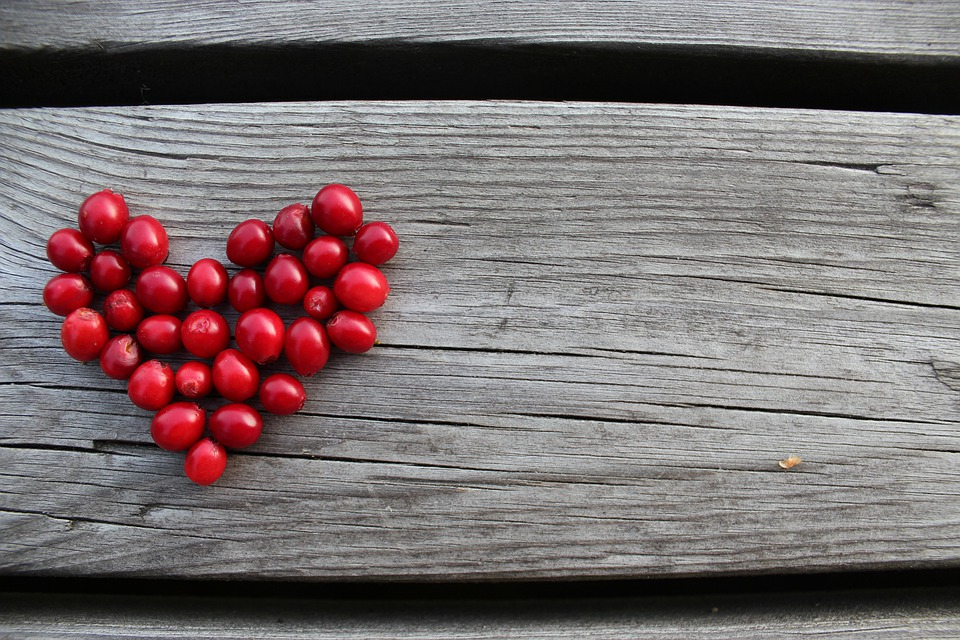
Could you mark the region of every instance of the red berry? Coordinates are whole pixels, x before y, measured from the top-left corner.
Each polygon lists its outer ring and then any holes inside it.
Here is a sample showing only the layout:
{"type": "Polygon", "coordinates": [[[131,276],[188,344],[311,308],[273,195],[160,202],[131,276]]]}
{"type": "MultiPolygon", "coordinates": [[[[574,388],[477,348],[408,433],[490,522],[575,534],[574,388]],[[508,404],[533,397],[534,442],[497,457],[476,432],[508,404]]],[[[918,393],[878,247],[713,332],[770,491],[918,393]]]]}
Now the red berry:
{"type": "Polygon", "coordinates": [[[66,228],[54,232],[49,238],[46,248],[48,258],[55,267],[65,272],[74,273],[88,270],[95,253],[95,249],[91,241],[76,229],[66,228]]]}
{"type": "Polygon", "coordinates": [[[228,346],[230,339],[230,329],[225,319],[217,312],[208,309],[204,309],[190,313],[181,325],[181,337],[183,345],[190,353],[199,358],[212,358],[228,346]]]}
{"type": "Polygon", "coordinates": [[[68,273],[55,276],[45,285],[43,292],[43,302],[54,315],[67,316],[74,311],[83,307],[89,307],[94,298],[94,292],[90,282],[84,277],[75,273],[68,273]]]}
{"type": "Polygon", "coordinates": [[[287,206],[280,210],[274,221],[272,231],[276,242],[287,249],[296,250],[302,250],[315,235],[315,227],[307,206],[299,203],[287,206]]]}
{"type": "Polygon", "coordinates": [[[264,221],[253,219],[239,223],[230,234],[227,241],[226,250],[227,256],[230,261],[242,267],[253,267],[267,260],[273,252],[274,246],[274,238],[270,228],[264,221]]]}
{"type": "Polygon", "coordinates": [[[162,449],[170,451],[183,451],[194,445],[202,437],[206,424],[206,413],[198,404],[191,402],[175,402],[164,407],[157,412],[151,422],[151,435],[156,444],[162,449]]]}
{"type": "Polygon", "coordinates": [[[221,477],[226,467],[227,457],[224,447],[219,443],[210,438],[203,438],[197,442],[189,449],[184,462],[184,470],[187,477],[195,483],[204,486],[212,484],[221,477]]]}
{"type": "Polygon", "coordinates": [[[144,318],[145,311],[133,292],[125,289],[120,289],[110,293],[106,298],[104,304],[104,314],[108,326],[114,330],[127,332],[135,330],[144,318]]]}
{"type": "Polygon", "coordinates": [[[141,363],[141,350],[139,345],[133,337],[127,334],[123,334],[111,338],[106,344],[100,354],[100,366],[104,373],[111,378],[121,380],[127,380],[141,363]]]}
{"type": "Polygon", "coordinates": [[[285,328],[282,319],[274,311],[263,308],[258,308],[243,313],[237,321],[235,331],[235,339],[241,351],[259,364],[264,364],[277,360],[283,349],[285,328]]]}
{"type": "Polygon", "coordinates": [[[185,397],[195,399],[205,397],[211,393],[213,389],[212,371],[209,365],[198,361],[189,361],[180,366],[175,375],[175,385],[179,393],[185,397]]]}
{"type": "Polygon", "coordinates": [[[111,244],[117,241],[129,219],[129,210],[122,195],[111,191],[107,189],[89,196],[82,204],[79,210],[79,227],[84,236],[90,240],[102,245],[111,244]]]}
{"type": "Polygon", "coordinates": [[[399,246],[399,240],[396,233],[388,223],[378,221],[364,224],[357,233],[353,243],[353,250],[358,259],[369,264],[380,265],[390,260],[397,253],[399,246]]]}
{"type": "Polygon", "coordinates": [[[111,250],[104,250],[97,254],[93,259],[90,265],[90,277],[95,288],[99,291],[107,293],[123,288],[128,284],[131,278],[131,268],[125,259],[118,252],[111,250]]]}
{"type": "Polygon", "coordinates": [[[182,348],[181,331],[181,321],[173,315],[154,315],[144,319],[137,327],[137,340],[144,349],[155,354],[170,354],[178,351],[182,348]]]}
{"type": "Polygon", "coordinates": [[[164,266],[152,266],[143,270],[137,279],[136,288],[137,298],[145,308],[155,313],[166,314],[177,313],[185,308],[188,298],[186,284],[182,276],[171,268],[164,266]]]}
{"type": "Polygon", "coordinates": [[[213,385],[222,396],[234,402],[242,402],[255,395],[259,387],[260,377],[258,368],[252,360],[242,353],[234,349],[225,349],[218,354],[214,360],[212,371],[213,385]]]}
{"type": "Polygon", "coordinates": [[[309,273],[318,278],[329,278],[335,276],[348,261],[348,249],[346,244],[338,238],[331,236],[320,236],[309,243],[303,251],[303,262],[309,273]]]}
{"type": "Polygon", "coordinates": [[[349,310],[342,310],[335,313],[331,319],[326,323],[326,328],[330,341],[341,350],[352,353],[363,353],[372,348],[376,342],[376,329],[372,321],[361,313],[349,310]]]}
{"type": "Polygon", "coordinates": [[[95,310],[85,307],[77,309],[69,314],[64,321],[61,330],[61,339],[64,349],[70,357],[83,362],[96,360],[109,339],[109,330],[103,317],[95,310]]]}
{"type": "Polygon", "coordinates": [[[309,286],[309,276],[304,266],[297,257],[287,254],[276,255],[267,267],[264,276],[264,282],[266,294],[269,299],[279,304],[300,305],[309,286]]]}
{"type": "Polygon", "coordinates": [[[319,228],[330,235],[337,236],[353,236],[362,225],[363,217],[363,212],[361,203],[356,193],[349,188],[341,184],[331,184],[322,188],[314,198],[311,208],[312,217],[319,228]]]}
{"type": "Polygon", "coordinates": [[[265,410],[275,415],[289,415],[297,412],[304,406],[306,399],[306,393],[302,384],[295,378],[287,374],[277,373],[266,378],[263,382],[260,389],[260,400],[265,410]]]}
{"type": "Polygon", "coordinates": [[[330,343],[323,325],[312,318],[300,317],[293,321],[287,330],[284,342],[284,352],[291,365],[300,376],[311,376],[323,368],[329,358],[330,350],[330,343]]]}
{"type": "Polygon", "coordinates": [[[333,290],[339,302],[349,309],[360,312],[368,312],[379,308],[385,301],[390,290],[389,285],[386,278],[380,270],[373,266],[362,262],[347,264],[339,273],[335,279],[333,286],[333,290]]]}
{"type": "Polygon", "coordinates": [[[146,215],[141,215],[131,219],[123,229],[120,239],[121,253],[131,266],[140,269],[161,264],[168,256],[169,244],[167,234],[162,224],[153,217],[146,215]]]}
{"type": "Polygon", "coordinates": [[[237,449],[248,447],[256,442],[262,434],[263,422],[260,413],[253,408],[246,404],[235,403],[225,405],[216,410],[211,416],[209,422],[209,428],[214,437],[226,447],[237,449]]]}
{"type": "Polygon", "coordinates": [[[310,288],[304,297],[303,305],[306,312],[315,319],[320,320],[326,320],[336,311],[339,306],[332,289],[323,285],[310,288]]]}
{"type": "Polygon", "coordinates": [[[173,397],[175,389],[174,380],[174,372],[168,365],[157,360],[150,360],[140,365],[132,374],[128,383],[128,394],[132,402],[137,406],[145,410],[156,411],[169,404],[173,397]]]}
{"type": "Polygon", "coordinates": [[[190,299],[200,307],[213,307],[223,302],[227,295],[228,277],[227,271],[219,261],[211,258],[205,258],[196,262],[191,268],[187,275],[186,282],[190,299]]]}
{"type": "Polygon", "coordinates": [[[251,269],[243,269],[229,280],[228,295],[231,306],[241,313],[263,306],[266,300],[266,294],[263,280],[257,272],[251,269]]]}

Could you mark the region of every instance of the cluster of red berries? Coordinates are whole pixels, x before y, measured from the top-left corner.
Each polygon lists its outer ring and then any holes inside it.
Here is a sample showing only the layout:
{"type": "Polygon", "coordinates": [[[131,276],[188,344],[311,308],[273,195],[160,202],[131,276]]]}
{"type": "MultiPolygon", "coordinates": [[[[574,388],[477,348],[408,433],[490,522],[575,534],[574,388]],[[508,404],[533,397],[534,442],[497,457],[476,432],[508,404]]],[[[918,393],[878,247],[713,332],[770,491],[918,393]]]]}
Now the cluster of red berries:
{"type": "Polygon", "coordinates": [[[327,364],[332,345],[346,352],[363,353],[376,343],[376,327],[365,314],[382,306],[389,292],[388,280],[377,267],[394,257],[400,245],[396,233],[386,222],[363,223],[363,208],[357,195],[345,185],[331,184],[319,190],[310,207],[298,203],[280,209],[271,226],[256,218],[237,224],[227,239],[227,258],[242,269],[231,277],[221,262],[207,257],[193,264],[186,278],[163,264],[168,254],[168,235],[160,222],[147,214],[131,218],[123,196],[106,189],[87,198],[79,209],[79,229],[67,228],[54,232],[46,245],[50,262],[64,273],[53,277],[43,289],[44,304],[55,314],[65,317],[60,334],[63,346],[69,356],[84,362],[98,359],[103,372],[111,378],[128,381],[128,396],[137,407],[155,412],[150,435],[163,450],[186,451],[185,474],[202,486],[218,480],[226,466],[226,448],[250,447],[262,435],[263,416],[247,402],[258,394],[264,411],[285,416],[301,410],[307,397],[303,386],[296,377],[278,372],[261,380],[259,366],[278,360],[282,354],[299,376],[312,376],[327,364]],[[306,313],[286,326],[278,313],[266,307],[267,300],[279,305],[301,305],[306,313]],[[196,358],[174,369],[157,358],[144,361],[144,354],[168,355],[184,349],[196,358]],[[240,314],[233,335],[237,348],[230,348],[231,329],[225,317],[213,309],[227,301],[240,314]],[[215,391],[228,401],[209,416],[196,401],[215,391]],[[91,307],[96,291],[106,295],[102,314],[91,307]],[[111,245],[119,242],[119,250],[95,248],[94,244],[111,245]],[[199,308],[180,318],[190,301],[199,308]],[[351,238],[355,261],[350,261],[350,248],[342,238],[351,238]],[[274,252],[276,244],[298,254],[274,252]],[[174,402],[176,392],[188,400],[174,402]],[[255,268],[267,263],[262,276],[255,268]]]}

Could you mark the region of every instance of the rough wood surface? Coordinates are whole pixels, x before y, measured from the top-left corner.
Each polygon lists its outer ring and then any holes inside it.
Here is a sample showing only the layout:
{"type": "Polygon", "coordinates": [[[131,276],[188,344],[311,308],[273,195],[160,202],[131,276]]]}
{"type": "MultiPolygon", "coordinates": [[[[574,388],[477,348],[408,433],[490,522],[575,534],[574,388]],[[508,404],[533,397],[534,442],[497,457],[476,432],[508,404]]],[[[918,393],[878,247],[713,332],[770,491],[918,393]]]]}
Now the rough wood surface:
{"type": "Polygon", "coordinates": [[[116,0],[57,2],[8,0],[0,5],[0,50],[80,49],[109,51],[158,46],[238,43],[267,45],[333,43],[422,43],[553,44],[714,49],[731,48],[792,54],[805,52],[818,57],[831,53],[860,56],[888,56],[955,59],[960,55],[960,6],[951,0],[898,1],[882,0],[792,0],[773,3],[762,0],[726,0],[722,2],[623,0],[599,2],[566,2],[559,0],[480,2],[469,0],[394,0],[345,3],[335,0],[274,2],[263,0],[233,4],[204,0],[187,3],[177,0],[154,0],[132,3],[116,0]]]}
{"type": "Polygon", "coordinates": [[[0,572],[17,574],[399,579],[699,575],[958,565],[960,509],[960,118],[777,110],[577,104],[405,102],[0,111],[0,465],[0,572]],[[264,219],[333,180],[353,185],[364,200],[369,218],[392,222],[403,239],[401,255],[385,268],[394,292],[376,316],[383,344],[365,356],[339,356],[307,386],[311,399],[303,415],[268,420],[265,436],[251,449],[233,456],[225,476],[212,488],[193,487],[181,474],[181,456],[158,450],[148,438],[149,414],[131,407],[122,384],[69,360],[58,346],[59,322],[40,305],[40,289],[54,271],[44,260],[44,242],[53,230],[72,223],[82,197],[107,185],[124,192],[134,212],[156,215],[172,235],[171,263],[182,271],[203,255],[223,259],[227,230],[252,215],[264,219]],[[792,454],[805,461],[788,471],[777,463],[792,454]]]}

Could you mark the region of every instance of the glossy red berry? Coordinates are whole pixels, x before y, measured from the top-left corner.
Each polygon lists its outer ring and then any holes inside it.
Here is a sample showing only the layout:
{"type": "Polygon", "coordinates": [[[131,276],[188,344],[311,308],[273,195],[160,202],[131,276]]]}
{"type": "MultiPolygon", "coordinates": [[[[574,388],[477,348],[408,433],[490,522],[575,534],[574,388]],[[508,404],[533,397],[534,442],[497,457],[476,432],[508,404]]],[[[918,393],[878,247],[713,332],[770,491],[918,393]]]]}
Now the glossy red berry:
{"type": "Polygon", "coordinates": [[[231,306],[236,310],[241,313],[263,306],[266,300],[266,294],[263,279],[257,272],[251,269],[243,269],[231,278],[228,285],[228,295],[231,306]]]}
{"type": "Polygon", "coordinates": [[[84,271],[88,269],[95,254],[95,249],[91,241],[84,236],[80,231],[70,228],[58,230],[51,235],[47,243],[46,250],[48,258],[53,266],[65,272],[74,273],[84,271]]]}
{"type": "Polygon", "coordinates": [[[230,261],[242,267],[253,267],[266,261],[272,253],[274,248],[274,238],[270,228],[264,221],[253,219],[239,223],[230,234],[227,241],[226,250],[227,256],[230,261]]]}
{"type": "Polygon", "coordinates": [[[184,471],[186,476],[195,483],[204,486],[212,484],[221,477],[226,467],[227,455],[223,445],[208,437],[200,440],[193,445],[187,452],[184,463],[184,471]]]}
{"type": "Polygon", "coordinates": [[[181,325],[181,338],[184,348],[198,358],[212,358],[228,347],[230,339],[230,329],[225,319],[217,312],[207,309],[202,309],[189,314],[181,325]]]}
{"type": "Polygon", "coordinates": [[[187,288],[190,299],[197,305],[203,307],[213,307],[223,302],[227,295],[228,279],[228,274],[224,266],[217,260],[210,258],[205,258],[198,261],[191,267],[186,279],[187,288]]]}
{"type": "Polygon", "coordinates": [[[137,279],[136,288],[137,298],[146,309],[155,313],[164,314],[171,314],[176,313],[184,309],[188,300],[186,284],[182,276],[171,268],[164,266],[152,266],[143,270],[137,279]]]}
{"type": "Polygon", "coordinates": [[[335,313],[327,323],[326,328],[330,341],[341,350],[352,353],[363,353],[371,349],[376,342],[376,328],[372,321],[361,313],[349,310],[342,310],[335,313]]]}
{"type": "Polygon", "coordinates": [[[181,322],[176,316],[162,314],[150,316],[141,321],[137,328],[137,340],[144,349],[155,354],[171,354],[180,350],[182,346],[181,333],[181,322]]]}
{"type": "Polygon", "coordinates": [[[273,235],[277,243],[283,247],[293,250],[302,250],[315,235],[315,227],[308,207],[299,203],[287,206],[280,210],[274,221],[272,229],[273,235]]]}
{"type": "Polygon", "coordinates": [[[93,259],[90,265],[90,278],[95,288],[100,292],[107,293],[123,288],[130,282],[132,273],[131,268],[125,259],[117,251],[105,250],[97,254],[93,259]]]}
{"type": "Polygon", "coordinates": [[[180,366],[175,375],[175,385],[177,390],[182,396],[193,399],[197,399],[205,397],[211,393],[213,389],[212,371],[210,366],[205,363],[197,361],[189,361],[180,366]]]}
{"type": "Polygon", "coordinates": [[[166,259],[169,249],[169,243],[166,231],[161,223],[151,216],[141,215],[131,219],[123,229],[120,238],[121,254],[133,268],[141,269],[160,264],[166,259]]]}
{"type": "Polygon", "coordinates": [[[110,293],[106,298],[104,304],[104,316],[109,327],[117,331],[129,332],[136,329],[144,317],[145,311],[133,292],[125,289],[120,289],[110,293]]]}
{"type": "Polygon", "coordinates": [[[336,311],[339,305],[333,292],[329,287],[319,285],[308,290],[304,297],[303,306],[308,315],[317,320],[326,320],[336,311]]]}
{"type": "Polygon", "coordinates": [[[362,262],[347,264],[338,274],[334,281],[333,290],[339,302],[344,306],[352,310],[365,313],[376,309],[383,305],[390,291],[389,285],[386,278],[380,270],[373,266],[362,262]]]}
{"type": "Polygon", "coordinates": [[[309,276],[304,266],[297,257],[287,254],[282,254],[276,256],[267,266],[264,276],[264,282],[266,294],[269,299],[278,304],[300,305],[309,287],[309,276]]]}
{"type": "Polygon", "coordinates": [[[322,188],[317,194],[312,202],[311,211],[312,216],[317,226],[326,233],[335,236],[353,236],[361,226],[363,221],[363,210],[360,200],[354,191],[341,184],[331,184],[322,188]]]}
{"type": "Polygon", "coordinates": [[[287,330],[284,342],[284,352],[293,369],[301,376],[311,376],[318,372],[327,362],[330,352],[330,343],[323,325],[312,318],[300,317],[293,321],[287,330]]]}
{"type": "Polygon", "coordinates": [[[154,441],[160,448],[170,451],[184,451],[199,441],[203,435],[206,425],[206,415],[204,410],[194,402],[173,402],[159,410],[152,419],[150,432],[154,441]]]}
{"type": "Polygon", "coordinates": [[[397,253],[399,246],[399,240],[397,235],[390,225],[384,222],[375,221],[363,225],[357,233],[353,243],[353,251],[359,260],[374,265],[380,265],[390,260],[397,253]]]}
{"type": "Polygon", "coordinates": [[[217,409],[211,416],[209,422],[209,430],[217,440],[226,447],[236,449],[246,448],[255,443],[262,434],[263,422],[260,413],[248,404],[235,403],[225,405],[217,409]]]}
{"type": "Polygon", "coordinates": [[[79,361],[85,362],[97,359],[109,339],[109,330],[103,317],[95,310],[84,307],[71,312],[64,320],[61,330],[61,339],[63,347],[69,356],[79,361]]]}
{"type": "Polygon", "coordinates": [[[259,387],[260,379],[259,371],[255,363],[243,353],[234,349],[225,349],[216,356],[212,368],[213,385],[222,396],[233,402],[243,402],[256,394],[259,387]]]}
{"type": "Polygon", "coordinates": [[[132,402],[137,406],[145,410],[156,411],[171,403],[175,389],[174,380],[174,372],[168,365],[157,360],[149,360],[140,365],[132,374],[128,383],[128,394],[132,402]]]}
{"type": "Polygon", "coordinates": [[[106,344],[101,352],[99,359],[101,368],[106,375],[111,378],[121,380],[129,379],[132,374],[141,363],[142,357],[140,346],[133,337],[127,334],[121,334],[110,339],[106,344]]]}
{"type": "Polygon", "coordinates": [[[117,241],[129,219],[129,210],[122,195],[107,189],[89,196],[81,205],[79,211],[79,227],[84,236],[90,240],[102,245],[111,244],[117,241]]]}
{"type": "Polygon", "coordinates": [[[89,307],[94,298],[94,292],[91,283],[84,277],[75,273],[65,273],[53,277],[45,286],[43,292],[43,300],[45,305],[54,314],[60,316],[67,316],[74,311],[83,307],[89,307]]]}
{"type": "Polygon", "coordinates": [[[235,329],[235,339],[241,351],[259,364],[265,364],[276,360],[280,355],[283,349],[285,328],[282,319],[274,311],[264,308],[258,308],[243,313],[237,321],[235,329]]]}
{"type": "Polygon", "coordinates": [[[265,410],[276,415],[289,415],[301,410],[306,401],[306,393],[302,384],[295,377],[282,373],[277,373],[266,378],[260,386],[260,400],[265,410]]]}
{"type": "Polygon", "coordinates": [[[319,278],[330,278],[336,275],[347,262],[348,258],[348,249],[346,244],[338,238],[331,236],[320,236],[309,243],[304,250],[302,256],[304,265],[310,274],[319,278]]]}

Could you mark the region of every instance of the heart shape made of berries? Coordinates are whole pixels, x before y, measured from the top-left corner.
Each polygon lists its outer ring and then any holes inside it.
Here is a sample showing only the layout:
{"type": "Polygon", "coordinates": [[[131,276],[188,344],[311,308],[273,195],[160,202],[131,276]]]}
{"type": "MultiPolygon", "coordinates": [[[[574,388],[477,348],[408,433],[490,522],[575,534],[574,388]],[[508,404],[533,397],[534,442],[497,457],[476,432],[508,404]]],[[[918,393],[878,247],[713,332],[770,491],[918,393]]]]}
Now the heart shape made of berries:
{"type": "Polygon", "coordinates": [[[89,196],[79,208],[78,227],[56,230],[46,243],[48,260],[62,272],[45,285],[42,298],[49,311],[64,318],[60,338],[67,354],[80,362],[98,360],[105,375],[128,382],[128,396],[137,407],[155,412],[150,429],[153,440],[166,451],[187,451],[183,466],[188,479],[205,486],[214,483],[226,469],[227,449],[247,448],[259,439],[263,429],[262,414],[249,403],[257,396],[264,411],[284,416],[302,410],[307,398],[303,384],[292,374],[274,373],[261,380],[260,366],[285,359],[299,377],[310,377],[324,367],[334,347],[348,353],[365,353],[376,344],[376,327],[366,314],[383,305],[391,288],[379,267],[395,256],[400,242],[387,222],[364,222],[362,204],[354,191],[340,183],[322,187],[309,206],[294,203],[279,210],[271,225],[255,218],[239,223],[229,235],[225,254],[240,270],[231,276],[221,262],[209,257],[195,262],[185,277],[164,264],[170,246],[164,225],[150,215],[131,216],[123,196],[108,189],[89,196]],[[305,313],[287,325],[267,303],[300,307],[305,313]],[[217,308],[227,303],[240,314],[232,333],[237,348],[231,348],[231,326],[217,308]],[[196,401],[214,393],[227,401],[209,415],[196,401]],[[185,352],[194,357],[175,369],[157,357],[185,352]],[[102,313],[92,308],[96,293],[105,294],[102,313]],[[276,244],[290,252],[275,254],[276,244]],[[118,250],[102,247],[119,244],[118,250]]]}

